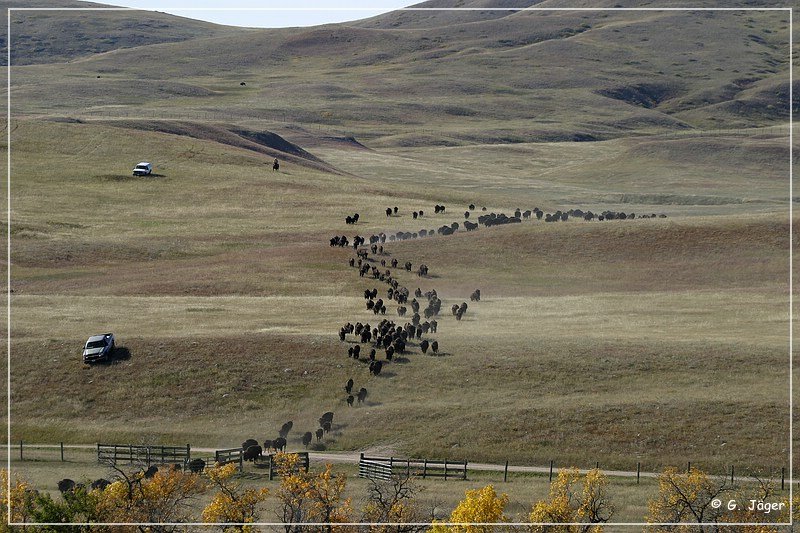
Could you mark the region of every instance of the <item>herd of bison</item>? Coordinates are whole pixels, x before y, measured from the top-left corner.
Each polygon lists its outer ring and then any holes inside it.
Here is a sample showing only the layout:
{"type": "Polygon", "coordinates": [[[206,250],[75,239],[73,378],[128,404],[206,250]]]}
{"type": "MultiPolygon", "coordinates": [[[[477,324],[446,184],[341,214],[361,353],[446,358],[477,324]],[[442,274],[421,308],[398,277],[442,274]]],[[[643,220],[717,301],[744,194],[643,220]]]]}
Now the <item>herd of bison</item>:
{"type": "MultiPolygon", "coordinates": [[[[358,379],[365,381],[386,374],[383,370],[386,365],[399,362],[408,363],[413,352],[434,356],[442,354],[439,343],[434,337],[438,330],[443,302],[435,289],[424,292],[418,287],[412,291],[407,284],[415,279],[406,277],[412,272],[419,278],[427,278],[429,268],[426,264],[413,265],[411,261],[402,261],[392,255],[385,245],[389,242],[453,234],[463,228],[467,232],[477,230],[481,225],[488,227],[531,220],[550,222],[567,222],[570,218],[585,221],[631,220],[637,218],[666,218],[663,214],[642,214],[608,211],[600,213],[578,209],[545,213],[539,208],[523,211],[516,209],[511,217],[503,213],[486,213],[486,207],[481,208],[482,214],[472,217],[476,205],[470,204],[464,214],[464,221],[442,225],[437,229],[421,229],[416,232],[383,232],[367,236],[355,235],[350,239],[345,235],[331,237],[329,243],[331,247],[352,247],[355,255],[346,262],[359,276],[383,285],[383,293],[376,287],[365,289],[363,293],[365,312],[374,317],[373,323],[365,319],[345,323],[338,331],[339,342],[347,344],[347,357],[363,364],[369,375],[358,379]],[[397,321],[386,317],[388,303],[399,317],[397,321]]],[[[288,421],[280,428],[278,437],[259,444],[254,438],[241,443],[245,460],[252,461],[271,450],[284,450],[294,422],[288,421]]],[[[334,412],[328,411],[319,418],[319,428],[303,433],[300,440],[306,448],[315,440],[320,443],[333,426],[334,412]]],[[[350,409],[366,402],[368,391],[363,385],[356,389],[356,381],[350,377],[343,386],[344,396],[343,401],[350,409]]],[[[450,311],[455,320],[460,321],[470,308],[468,302],[452,303],[450,311]]],[[[387,219],[403,216],[398,207],[387,207],[385,212],[387,219]]],[[[355,213],[345,217],[345,225],[357,225],[361,215],[355,213]]],[[[426,213],[421,209],[410,213],[413,220],[422,220],[426,213]]],[[[434,215],[446,214],[446,206],[436,204],[433,209],[434,215]]],[[[471,302],[480,302],[481,292],[477,288],[469,297],[471,302]]]]}

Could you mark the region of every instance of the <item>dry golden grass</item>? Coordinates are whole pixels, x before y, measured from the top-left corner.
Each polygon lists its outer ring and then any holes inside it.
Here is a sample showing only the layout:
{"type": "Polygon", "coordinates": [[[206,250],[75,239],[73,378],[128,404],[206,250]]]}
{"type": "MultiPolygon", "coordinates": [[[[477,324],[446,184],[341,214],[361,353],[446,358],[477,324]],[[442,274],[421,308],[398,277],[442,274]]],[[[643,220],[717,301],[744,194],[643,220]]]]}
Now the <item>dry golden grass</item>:
{"type": "MultiPolygon", "coordinates": [[[[437,289],[444,302],[439,334],[441,357],[422,356],[414,343],[407,358],[388,364],[380,377],[370,377],[365,364],[348,358],[335,333],[344,322],[380,320],[364,309],[362,292],[382,284],[359,276],[346,263],[353,250],[328,247],[329,236],[434,228],[459,220],[470,201],[493,210],[531,209],[543,198],[542,208],[592,207],[561,201],[581,169],[564,160],[565,180],[534,182],[526,193],[521,170],[481,191],[461,166],[441,167],[443,153],[408,151],[369,168],[384,155],[353,148],[326,148],[322,157],[347,171],[365,163],[368,177],[336,176],[294,165],[273,174],[258,154],[201,140],[153,132],[131,132],[101,124],[70,124],[23,121],[16,131],[12,183],[12,439],[50,442],[140,441],[189,442],[196,446],[230,446],[250,437],[269,438],[290,418],[301,433],[315,428],[323,411],[337,412],[336,429],[325,439],[328,450],[354,450],[383,445],[414,456],[540,464],[604,465],[632,470],[638,460],[649,470],[690,461],[710,468],[779,466],[785,463],[786,433],[788,224],[781,207],[769,207],[772,190],[765,187],[758,202],[730,215],[589,223],[577,220],[555,224],[537,222],[384,245],[391,257],[430,265],[430,279],[399,271],[396,276],[408,288],[437,289]],[[87,335],[113,330],[130,357],[113,364],[83,367],[79,351],[87,335]],[[122,162],[138,160],[142,153],[155,153],[157,178],[132,179],[122,162]],[[342,387],[349,377],[370,390],[367,405],[348,409],[342,387]],[[463,302],[476,287],[484,293],[460,323],[448,314],[450,304],[463,302]],[[361,214],[357,227],[344,225],[345,214],[361,214]],[[398,205],[399,216],[385,217],[384,207],[398,205]],[[433,214],[435,203],[449,205],[446,214],[433,214]],[[410,211],[425,209],[424,218],[413,221],[410,211]],[[439,167],[439,182],[429,173],[439,167]]],[[[506,165],[523,168],[532,153],[525,148],[503,152],[506,165]]],[[[653,205],[652,210],[677,215],[702,212],[697,207],[653,205]]],[[[737,181],[714,193],[722,198],[740,195],[737,181]]],[[[582,165],[590,165],[593,150],[621,150],[610,144],[587,148],[582,165]]],[[[606,203],[606,207],[627,210],[632,206],[606,203]]],[[[392,304],[386,317],[397,317],[392,304]]]]}

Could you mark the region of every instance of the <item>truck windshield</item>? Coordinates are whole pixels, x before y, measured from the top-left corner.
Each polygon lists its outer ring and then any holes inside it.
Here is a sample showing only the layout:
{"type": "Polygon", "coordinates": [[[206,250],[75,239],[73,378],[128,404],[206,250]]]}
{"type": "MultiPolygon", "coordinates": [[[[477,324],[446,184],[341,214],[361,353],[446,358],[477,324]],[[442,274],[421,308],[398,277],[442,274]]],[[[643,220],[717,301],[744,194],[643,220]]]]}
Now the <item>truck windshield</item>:
{"type": "Polygon", "coordinates": [[[101,341],[98,341],[88,342],[85,348],[90,349],[104,347],[107,343],[103,340],[99,340],[101,341]]]}

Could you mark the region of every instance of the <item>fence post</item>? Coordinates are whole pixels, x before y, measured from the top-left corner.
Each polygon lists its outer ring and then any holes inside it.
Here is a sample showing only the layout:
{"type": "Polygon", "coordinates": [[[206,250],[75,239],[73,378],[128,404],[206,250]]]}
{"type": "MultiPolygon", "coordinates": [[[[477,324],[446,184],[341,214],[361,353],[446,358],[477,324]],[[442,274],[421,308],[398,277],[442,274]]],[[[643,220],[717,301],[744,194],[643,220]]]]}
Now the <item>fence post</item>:
{"type": "Polygon", "coordinates": [[[464,473],[463,480],[467,480],[467,460],[465,460],[464,463],[464,473]]]}
{"type": "Polygon", "coordinates": [[[596,461],[596,465],[595,469],[598,470],[599,470],[599,461],[596,461]]]}
{"type": "Polygon", "coordinates": [[[505,463],[504,474],[504,482],[507,482],[507,478],[509,461],[507,459],[505,463]]]}
{"type": "Polygon", "coordinates": [[[785,482],[785,467],[782,467],[781,470],[781,488],[782,492],[784,490],[785,482]]]}
{"type": "Polygon", "coordinates": [[[242,472],[243,472],[243,454],[241,451],[239,454],[239,471],[242,472]]]}
{"type": "Polygon", "coordinates": [[[423,462],[423,479],[427,478],[426,477],[427,469],[427,459],[424,459],[423,462]]]}
{"type": "Polygon", "coordinates": [[[688,462],[687,467],[687,474],[690,474],[691,472],[691,462],[688,462]]]}
{"type": "Polygon", "coordinates": [[[151,466],[151,450],[150,446],[147,446],[146,449],[146,461],[148,468],[151,466]]]}
{"type": "Polygon", "coordinates": [[[639,462],[637,462],[637,486],[640,482],[640,477],[641,467],[641,463],[639,462]]]}
{"type": "Polygon", "coordinates": [[[60,442],[60,449],[61,457],[61,461],[64,462],[64,443],[62,442],[60,442]]]}
{"type": "Polygon", "coordinates": [[[550,461],[549,474],[549,481],[552,482],[553,473],[553,469],[554,461],[552,460],[550,461]]]}
{"type": "Polygon", "coordinates": [[[730,473],[731,485],[735,484],[734,483],[734,465],[731,465],[730,473]]]}
{"type": "MultiPolygon", "coordinates": [[[[272,481],[273,479],[273,456],[271,453],[269,456],[268,454],[269,464],[269,480],[272,481]]],[[[363,458],[363,453],[362,456],[363,458]]]]}
{"type": "Polygon", "coordinates": [[[20,440],[20,461],[24,460],[23,459],[23,442],[24,441],[20,440]]]}
{"type": "Polygon", "coordinates": [[[444,480],[447,480],[447,475],[448,473],[447,468],[448,466],[447,459],[445,459],[444,464],[444,480]]]}
{"type": "Polygon", "coordinates": [[[407,459],[407,469],[406,473],[407,477],[410,477],[410,459],[407,459]]]}
{"type": "Polygon", "coordinates": [[[129,458],[130,464],[133,464],[133,446],[131,445],[129,445],[129,458]]]}

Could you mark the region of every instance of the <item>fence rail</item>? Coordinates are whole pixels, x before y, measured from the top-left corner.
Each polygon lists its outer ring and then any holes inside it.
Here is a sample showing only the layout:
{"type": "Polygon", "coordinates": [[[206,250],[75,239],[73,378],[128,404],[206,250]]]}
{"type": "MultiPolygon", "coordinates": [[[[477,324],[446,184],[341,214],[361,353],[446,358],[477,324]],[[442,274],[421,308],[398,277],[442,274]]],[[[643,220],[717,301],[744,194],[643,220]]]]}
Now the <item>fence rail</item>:
{"type": "Polygon", "coordinates": [[[184,464],[191,459],[191,448],[189,444],[181,446],[147,445],[117,444],[103,444],[97,443],[97,454],[98,462],[116,464],[122,462],[151,465],[156,464],[179,463],[184,464]]]}
{"type": "Polygon", "coordinates": [[[243,448],[239,447],[237,448],[217,450],[215,452],[215,463],[222,465],[230,463],[238,463],[240,472],[243,470],[243,463],[244,453],[243,448]]]}
{"type": "Polygon", "coordinates": [[[358,476],[364,478],[371,479],[390,480],[393,474],[391,466],[382,462],[374,461],[361,458],[359,462],[359,469],[358,476]]]}
{"type": "Polygon", "coordinates": [[[368,457],[361,453],[359,463],[359,476],[364,477],[368,476],[361,476],[362,464],[365,473],[375,473],[376,478],[383,479],[376,475],[391,475],[396,473],[425,478],[432,477],[439,477],[445,479],[467,479],[468,461],[456,462],[447,460],[407,459],[368,457]]]}

